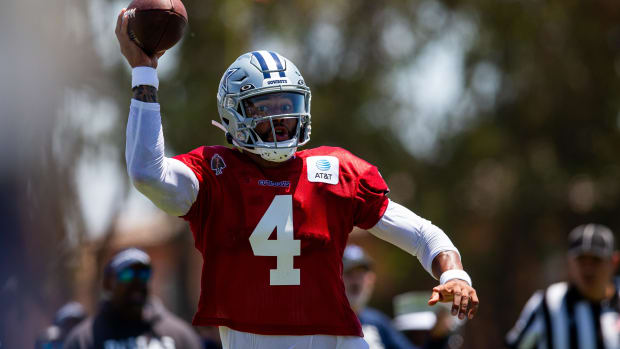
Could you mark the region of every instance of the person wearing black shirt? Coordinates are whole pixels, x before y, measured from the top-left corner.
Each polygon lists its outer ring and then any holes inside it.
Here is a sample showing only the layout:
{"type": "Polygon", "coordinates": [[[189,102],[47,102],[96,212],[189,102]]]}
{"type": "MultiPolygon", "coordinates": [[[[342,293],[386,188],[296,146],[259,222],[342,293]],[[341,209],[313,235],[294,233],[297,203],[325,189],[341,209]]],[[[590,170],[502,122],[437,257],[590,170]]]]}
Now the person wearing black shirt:
{"type": "Polygon", "coordinates": [[[366,306],[371,296],[374,288],[375,280],[375,274],[372,269],[373,264],[371,260],[359,246],[355,245],[350,245],[345,248],[343,256],[343,278],[347,297],[351,307],[357,315],[361,324],[365,339],[368,343],[370,349],[418,349],[414,345],[409,342],[406,337],[392,326],[390,318],[378,310],[366,306]]]}
{"type": "Polygon", "coordinates": [[[151,276],[152,270],[149,256],[143,251],[135,248],[131,248],[120,252],[113,257],[106,267],[103,280],[104,298],[94,316],[89,318],[79,325],[70,333],[65,345],[64,349],[134,349],[138,348],[161,349],[200,349],[201,345],[199,337],[189,325],[166,310],[161,302],[149,297],[148,282],[151,276]]]}
{"type": "Polygon", "coordinates": [[[72,329],[86,318],[87,315],[83,307],[79,302],[72,301],[65,304],[56,312],[53,325],[46,328],[44,332],[40,335],[35,344],[35,349],[62,349],[64,341],[72,329]]]}

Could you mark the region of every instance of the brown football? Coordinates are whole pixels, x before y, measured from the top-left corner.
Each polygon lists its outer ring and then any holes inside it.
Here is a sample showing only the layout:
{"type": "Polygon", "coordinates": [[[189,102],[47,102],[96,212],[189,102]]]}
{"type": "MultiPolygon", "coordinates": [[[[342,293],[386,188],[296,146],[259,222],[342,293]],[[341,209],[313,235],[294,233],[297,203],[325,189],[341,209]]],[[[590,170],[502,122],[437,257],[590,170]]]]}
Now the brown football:
{"type": "Polygon", "coordinates": [[[128,32],[131,38],[150,56],[154,54],[168,49],[175,45],[182,37],[188,22],[186,10],[183,4],[180,0],[133,0],[127,8],[128,18],[128,32]]]}

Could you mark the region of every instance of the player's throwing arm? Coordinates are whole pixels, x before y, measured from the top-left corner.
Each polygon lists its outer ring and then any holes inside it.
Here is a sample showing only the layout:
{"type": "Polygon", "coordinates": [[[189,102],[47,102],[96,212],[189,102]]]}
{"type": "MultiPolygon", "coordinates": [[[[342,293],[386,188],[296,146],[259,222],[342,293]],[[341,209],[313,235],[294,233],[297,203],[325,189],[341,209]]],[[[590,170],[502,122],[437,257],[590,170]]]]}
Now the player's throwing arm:
{"type": "Polygon", "coordinates": [[[433,306],[438,302],[452,303],[452,314],[462,319],[467,318],[472,319],[477,312],[479,301],[470,277],[463,269],[459,252],[442,230],[427,220],[420,217],[406,208],[394,202],[390,201],[382,218],[369,232],[376,236],[397,246],[418,258],[425,269],[433,276],[440,281],[440,285],[433,288],[428,304],[433,306]]]}

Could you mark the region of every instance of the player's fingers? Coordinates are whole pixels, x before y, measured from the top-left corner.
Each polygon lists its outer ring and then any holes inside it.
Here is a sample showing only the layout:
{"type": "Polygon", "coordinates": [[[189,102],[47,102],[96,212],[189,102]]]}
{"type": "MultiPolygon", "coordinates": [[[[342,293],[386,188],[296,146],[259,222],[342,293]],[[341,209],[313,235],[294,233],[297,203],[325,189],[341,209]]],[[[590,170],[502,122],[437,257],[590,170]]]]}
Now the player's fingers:
{"type": "Polygon", "coordinates": [[[428,302],[428,305],[435,305],[440,299],[440,293],[437,289],[436,291],[437,288],[433,288],[433,290],[430,298],[428,302]]]}
{"type": "Polygon", "coordinates": [[[462,292],[460,306],[459,314],[458,315],[459,319],[464,319],[467,315],[467,311],[469,303],[469,294],[466,289],[463,289],[462,292]]]}
{"type": "Polygon", "coordinates": [[[128,14],[126,10],[127,9],[124,9],[122,18],[120,30],[123,35],[127,35],[127,29],[129,20],[128,19],[128,14]]]}
{"type": "Polygon", "coordinates": [[[461,297],[462,295],[460,286],[456,286],[451,293],[452,293],[453,297],[451,313],[454,317],[455,316],[457,315],[460,308],[461,301],[461,297]]]}
{"type": "Polygon", "coordinates": [[[117,36],[117,38],[120,33],[121,25],[125,10],[126,9],[122,9],[119,14],[117,18],[117,24],[116,22],[115,32],[117,36]]]}
{"type": "Polygon", "coordinates": [[[473,291],[470,295],[471,300],[470,303],[471,303],[469,312],[468,317],[469,319],[473,319],[476,314],[478,310],[479,302],[476,291],[474,289],[473,291]]]}

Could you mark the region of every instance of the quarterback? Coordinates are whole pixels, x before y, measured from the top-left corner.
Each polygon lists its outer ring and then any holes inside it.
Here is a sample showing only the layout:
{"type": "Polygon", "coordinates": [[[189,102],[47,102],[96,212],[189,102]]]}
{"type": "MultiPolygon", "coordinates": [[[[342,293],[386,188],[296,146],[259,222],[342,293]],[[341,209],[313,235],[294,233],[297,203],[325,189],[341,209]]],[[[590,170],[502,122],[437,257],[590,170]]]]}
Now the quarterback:
{"type": "Polygon", "coordinates": [[[428,303],[451,302],[454,316],[473,318],[478,308],[478,299],[470,278],[463,269],[458,251],[442,230],[387,197],[388,188],[376,167],[341,148],[327,147],[297,150],[309,142],[311,133],[310,90],[296,66],[288,59],[273,51],[255,51],[241,55],[224,73],[219,85],[217,102],[220,121],[213,123],[223,130],[232,147],[204,146],[172,158],[165,157],[160,108],[157,99],[157,56],[149,57],[128,37],[124,10],[119,14],[116,30],[121,52],[131,66],[133,97],[131,101],[127,126],[126,159],[129,176],[136,188],[163,210],[188,221],[198,250],[203,258],[200,301],[192,323],[198,326],[218,326],[224,348],[367,348],[358,319],[347,301],[342,276],[342,258],[349,234],[356,225],[418,257],[424,268],[440,282],[434,289],[428,303]]]}

